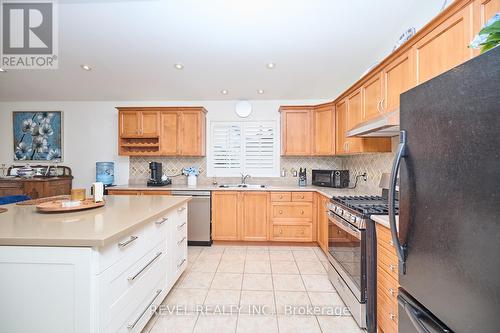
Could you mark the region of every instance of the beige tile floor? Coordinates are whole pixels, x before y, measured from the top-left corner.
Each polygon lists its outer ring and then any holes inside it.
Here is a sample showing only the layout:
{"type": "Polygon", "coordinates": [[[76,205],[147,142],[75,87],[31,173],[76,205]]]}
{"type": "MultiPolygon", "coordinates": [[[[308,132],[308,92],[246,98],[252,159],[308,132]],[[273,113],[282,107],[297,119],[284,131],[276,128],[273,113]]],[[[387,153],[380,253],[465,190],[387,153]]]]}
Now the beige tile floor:
{"type": "Polygon", "coordinates": [[[154,316],[142,333],[188,333],[196,332],[209,333],[274,332],[285,333],[294,332],[307,333],[312,332],[353,333],[365,332],[359,328],[350,315],[337,315],[345,306],[326,276],[327,259],[318,247],[262,246],[215,246],[209,247],[188,247],[188,267],[164,301],[160,313],[154,316]],[[323,313],[307,313],[306,309],[324,310],[323,313]],[[295,313],[290,312],[291,307],[295,309],[295,313]]]}

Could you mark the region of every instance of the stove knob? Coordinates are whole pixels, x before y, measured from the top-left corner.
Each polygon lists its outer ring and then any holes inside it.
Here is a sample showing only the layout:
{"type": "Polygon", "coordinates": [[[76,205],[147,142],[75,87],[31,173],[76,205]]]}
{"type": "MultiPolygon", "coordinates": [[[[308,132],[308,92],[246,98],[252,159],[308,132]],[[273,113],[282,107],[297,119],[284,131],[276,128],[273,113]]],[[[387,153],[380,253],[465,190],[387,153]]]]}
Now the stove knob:
{"type": "Polygon", "coordinates": [[[351,221],[354,223],[356,223],[357,219],[355,216],[351,216],[351,221]]]}

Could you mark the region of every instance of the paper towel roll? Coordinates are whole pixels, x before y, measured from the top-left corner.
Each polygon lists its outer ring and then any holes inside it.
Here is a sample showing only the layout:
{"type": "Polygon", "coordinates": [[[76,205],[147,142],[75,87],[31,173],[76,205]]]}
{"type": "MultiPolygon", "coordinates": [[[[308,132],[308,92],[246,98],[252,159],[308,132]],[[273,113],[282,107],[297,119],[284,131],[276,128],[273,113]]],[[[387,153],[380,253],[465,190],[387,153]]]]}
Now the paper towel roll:
{"type": "Polygon", "coordinates": [[[96,182],[92,184],[94,196],[94,202],[101,202],[105,199],[103,199],[104,191],[104,186],[102,182],[96,182]]]}

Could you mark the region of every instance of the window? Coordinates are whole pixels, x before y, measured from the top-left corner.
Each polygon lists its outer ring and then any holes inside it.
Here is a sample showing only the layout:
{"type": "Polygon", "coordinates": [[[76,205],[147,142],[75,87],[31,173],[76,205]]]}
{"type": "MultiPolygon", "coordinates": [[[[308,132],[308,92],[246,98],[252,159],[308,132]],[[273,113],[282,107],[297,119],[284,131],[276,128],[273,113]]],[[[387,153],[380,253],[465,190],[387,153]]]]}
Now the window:
{"type": "Polygon", "coordinates": [[[276,126],[274,122],[211,122],[208,161],[208,176],[227,177],[234,177],[238,176],[242,173],[254,176],[267,177],[274,177],[279,176],[279,150],[277,146],[276,131],[276,126]]]}

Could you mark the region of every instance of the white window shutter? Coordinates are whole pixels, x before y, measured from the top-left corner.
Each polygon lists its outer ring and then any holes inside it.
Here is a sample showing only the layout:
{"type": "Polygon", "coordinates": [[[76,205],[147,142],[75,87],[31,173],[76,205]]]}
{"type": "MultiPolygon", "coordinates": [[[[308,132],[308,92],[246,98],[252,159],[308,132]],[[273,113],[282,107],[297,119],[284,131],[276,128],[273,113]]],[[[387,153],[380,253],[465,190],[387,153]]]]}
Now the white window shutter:
{"type": "Polygon", "coordinates": [[[240,176],[241,173],[264,177],[275,177],[279,176],[279,150],[277,145],[276,130],[276,124],[273,122],[212,122],[210,131],[210,146],[208,160],[208,176],[227,177],[231,177],[240,176]]]}
{"type": "Polygon", "coordinates": [[[267,122],[248,122],[244,124],[244,165],[245,173],[257,176],[277,176],[276,139],[275,123],[267,122]]]}
{"type": "Polygon", "coordinates": [[[220,177],[239,175],[242,170],[242,161],[241,157],[242,153],[242,149],[241,140],[242,132],[240,124],[236,123],[218,122],[213,122],[211,130],[211,156],[209,168],[212,174],[220,177]]]}

